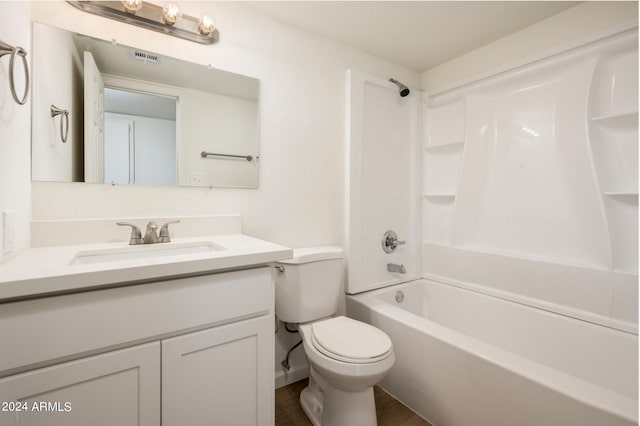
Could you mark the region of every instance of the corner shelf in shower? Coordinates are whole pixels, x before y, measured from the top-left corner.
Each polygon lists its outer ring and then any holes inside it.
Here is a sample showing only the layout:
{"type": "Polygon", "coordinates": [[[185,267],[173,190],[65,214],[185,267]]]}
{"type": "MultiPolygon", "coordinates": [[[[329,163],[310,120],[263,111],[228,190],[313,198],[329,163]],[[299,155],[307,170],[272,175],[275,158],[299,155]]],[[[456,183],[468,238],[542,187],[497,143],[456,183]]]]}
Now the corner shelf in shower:
{"type": "Polygon", "coordinates": [[[621,112],[610,113],[591,117],[589,124],[589,135],[592,142],[592,150],[598,178],[603,195],[616,202],[638,205],[638,110],[625,110],[621,112]]]}
{"type": "Polygon", "coordinates": [[[428,198],[441,198],[443,199],[450,198],[452,199],[456,197],[456,194],[452,193],[425,193],[424,192],[423,197],[428,198]]]}
{"type": "Polygon", "coordinates": [[[634,202],[637,203],[638,201],[638,192],[634,191],[625,192],[615,191],[610,191],[603,193],[607,196],[611,198],[618,199],[624,201],[634,202]]]}
{"type": "Polygon", "coordinates": [[[441,144],[424,146],[424,150],[428,153],[433,153],[437,154],[440,151],[447,151],[451,150],[462,149],[466,141],[456,141],[454,142],[450,142],[441,144]]]}
{"type": "Polygon", "coordinates": [[[588,122],[592,153],[597,176],[602,193],[612,253],[611,266],[614,271],[630,274],[638,274],[638,151],[637,47],[625,53],[601,60],[597,67],[590,97],[590,110],[592,114],[588,122]]]}
{"type": "Polygon", "coordinates": [[[630,112],[626,112],[616,113],[593,117],[591,119],[592,122],[601,125],[609,127],[622,128],[638,128],[638,111],[632,111],[630,112]]]}
{"type": "Polygon", "coordinates": [[[424,148],[423,161],[423,188],[425,197],[454,197],[457,191],[458,181],[462,166],[464,149],[464,141],[459,142],[427,146],[424,148]]]}

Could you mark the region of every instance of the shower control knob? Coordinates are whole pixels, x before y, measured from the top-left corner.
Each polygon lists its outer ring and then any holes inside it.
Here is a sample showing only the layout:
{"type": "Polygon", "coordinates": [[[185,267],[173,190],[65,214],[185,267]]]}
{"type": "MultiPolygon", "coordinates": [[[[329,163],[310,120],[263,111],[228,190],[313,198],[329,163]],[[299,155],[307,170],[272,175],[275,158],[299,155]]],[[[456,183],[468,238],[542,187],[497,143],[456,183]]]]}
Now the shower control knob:
{"type": "Polygon", "coordinates": [[[399,241],[397,234],[393,231],[387,231],[383,236],[382,243],[382,247],[385,253],[393,253],[399,245],[403,245],[407,242],[403,241],[399,241]]]}

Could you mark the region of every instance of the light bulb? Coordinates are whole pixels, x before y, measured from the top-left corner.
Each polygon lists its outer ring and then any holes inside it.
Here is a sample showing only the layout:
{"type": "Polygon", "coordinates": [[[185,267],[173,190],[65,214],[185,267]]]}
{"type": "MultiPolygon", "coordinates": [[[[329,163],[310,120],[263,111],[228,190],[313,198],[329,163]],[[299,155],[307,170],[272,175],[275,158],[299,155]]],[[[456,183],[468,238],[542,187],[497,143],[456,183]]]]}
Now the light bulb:
{"type": "Polygon", "coordinates": [[[126,12],[134,14],[142,7],[142,0],[122,0],[122,3],[124,7],[126,12]]]}
{"type": "Polygon", "coordinates": [[[163,10],[163,22],[168,25],[174,25],[179,18],[181,17],[181,13],[179,7],[173,3],[169,3],[163,10]]]}
{"type": "Polygon", "coordinates": [[[213,19],[208,15],[203,15],[199,23],[198,30],[202,35],[209,35],[214,29],[213,23],[213,19]]]}

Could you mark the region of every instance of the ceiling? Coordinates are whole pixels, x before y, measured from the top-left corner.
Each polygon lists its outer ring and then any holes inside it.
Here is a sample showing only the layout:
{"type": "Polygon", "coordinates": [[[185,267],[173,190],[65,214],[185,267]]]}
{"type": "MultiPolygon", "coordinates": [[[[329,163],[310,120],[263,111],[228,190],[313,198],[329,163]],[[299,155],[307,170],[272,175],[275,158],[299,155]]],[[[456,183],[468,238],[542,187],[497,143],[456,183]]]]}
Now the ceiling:
{"type": "Polygon", "coordinates": [[[559,1],[276,1],[247,2],[253,8],[286,24],[361,50],[416,71],[422,72],[542,20],[580,3],[559,1]]]}

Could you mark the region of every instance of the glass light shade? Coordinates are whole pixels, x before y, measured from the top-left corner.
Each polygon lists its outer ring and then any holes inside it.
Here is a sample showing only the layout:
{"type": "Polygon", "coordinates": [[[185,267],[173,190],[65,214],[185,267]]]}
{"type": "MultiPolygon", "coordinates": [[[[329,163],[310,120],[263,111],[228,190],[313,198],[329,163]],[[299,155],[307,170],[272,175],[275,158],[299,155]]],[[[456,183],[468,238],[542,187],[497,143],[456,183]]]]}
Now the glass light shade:
{"type": "Polygon", "coordinates": [[[182,16],[181,12],[178,6],[173,3],[168,3],[163,10],[163,23],[170,25],[174,25],[177,20],[182,16]]]}
{"type": "Polygon", "coordinates": [[[214,29],[213,23],[213,19],[208,15],[204,15],[201,19],[199,23],[198,30],[201,34],[206,35],[210,34],[214,29]]]}
{"type": "Polygon", "coordinates": [[[134,13],[141,9],[142,5],[142,0],[122,0],[122,3],[126,11],[130,13],[134,13]]]}

